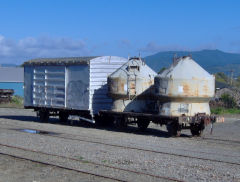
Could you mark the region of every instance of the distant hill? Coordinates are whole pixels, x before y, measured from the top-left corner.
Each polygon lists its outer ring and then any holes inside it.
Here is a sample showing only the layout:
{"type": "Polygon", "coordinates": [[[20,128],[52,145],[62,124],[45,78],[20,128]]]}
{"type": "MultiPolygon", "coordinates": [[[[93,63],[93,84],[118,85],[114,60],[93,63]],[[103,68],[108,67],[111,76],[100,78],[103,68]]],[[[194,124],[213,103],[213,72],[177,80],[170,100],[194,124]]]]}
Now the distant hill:
{"type": "Polygon", "coordinates": [[[7,64],[4,63],[2,64],[0,64],[0,67],[18,67],[20,65],[13,64],[9,64],[5,63],[7,64]]]}
{"type": "Polygon", "coordinates": [[[145,57],[146,62],[151,68],[157,72],[163,67],[168,67],[172,62],[172,60],[174,56],[175,53],[177,57],[181,56],[192,55],[192,58],[200,65],[210,73],[223,72],[228,75],[230,74],[230,70],[234,70],[234,76],[236,76],[240,75],[240,54],[231,53],[227,53],[219,50],[204,50],[200,51],[174,51],[160,52],[156,54],[149,56],[145,57]]]}

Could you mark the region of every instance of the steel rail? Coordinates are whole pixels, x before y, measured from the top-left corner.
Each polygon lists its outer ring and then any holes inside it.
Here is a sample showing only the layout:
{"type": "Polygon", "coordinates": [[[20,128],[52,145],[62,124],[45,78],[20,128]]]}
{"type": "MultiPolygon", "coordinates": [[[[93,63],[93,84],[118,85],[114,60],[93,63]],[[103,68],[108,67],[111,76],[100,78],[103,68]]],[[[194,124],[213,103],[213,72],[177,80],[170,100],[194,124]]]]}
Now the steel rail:
{"type": "Polygon", "coordinates": [[[24,160],[30,161],[36,163],[42,164],[45,165],[52,166],[63,169],[67,170],[76,171],[74,172],[79,172],[81,173],[90,175],[103,178],[108,179],[110,179],[115,181],[128,182],[126,181],[115,178],[102,175],[100,175],[93,173],[88,172],[80,170],[67,167],[62,166],[55,164],[53,164],[46,162],[39,161],[23,157],[15,156],[17,155],[8,154],[0,152],[0,155],[10,156],[11,157],[24,160]]]}
{"type": "MultiPolygon", "coordinates": [[[[137,171],[126,169],[121,168],[107,165],[93,162],[91,161],[87,161],[87,163],[88,164],[96,165],[108,168],[111,168],[116,170],[128,172],[137,174],[142,175],[149,176],[155,178],[163,179],[178,182],[184,182],[184,181],[174,178],[162,176],[156,175],[151,174],[138,171],[137,171]]],[[[75,158],[63,156],[61,155],[45,153],[45,152],[28,149],[20,147],[13,146],[9,145],[3,144],[0,143],[0,146],[22,150],[24,151],[36,153],[44,155],[52,156],[60,158],[64,158],[65,159],[79,162],[83,163],[86,162],[86,160],[80,160],[75,158]]],[[[124,181],[126,180],[114,179],[114,178],[102,175],[94,174],[96,173],[85,172],[86,174],[90,174],[101,177],[106,178],[107,178],[120,181],[124,181]]],[[[68,168],[71,170],[77,170],[77,169],[68,168]]],[[[79,170],[77,171],[85,173],[84,172],[84,171],[79,170]]],[[[26,160],[33,160],[31,159],[27,159],[26,157],[26,160]]],[[[54,165],[56,164],[52,164],[48,163],[50,165],[54,165]]],[[[61,166],[64,168],[66,167],[61,166]]],[[[59,166],[57,165],[56,165],[57,167],[59,166]]],[[[35,161],[38,162],[40,161],[35,161]]]]}
{"type": "MultiPolygon", "coordinates": [[[[110,144],[101,142],[86,140],[73,138],[67,137],[58,136],[49,134],[44,134],[45,136],[49,136],[57,138],[65,139],[69,140],[80,141],[90,143],[99,144],[109,146],[122,148],[126,149],[130,149],[140,151],[155,153],[160,154],[164,154],[168,155],[181,157],[188,158],[196,159],[201,160],[214,162],[218,162],[223,163],[235,165],[240,165],[240,163],[224,161],[222,160],[212,159],[200,157],[191,156],[182,154],[171,153],[167,152],[159,151],[155,150],[145,149],[134,147],[118,145],[114,144],[110,144]]],[[[227,156],[230,157],[238,157],[236,156],[227,156]]],[[[210,154],[206,152],[205,154],[210,154]]],[[[190,150],[186,150],[184,151],[188,151],[190,150]]],[[[214,153],[210,153],[212,154],[214,153]]]]}
{"type": "MultiPolygon", "coordinates": [[[[112,144],[100,142],[89,140],[68,137],[58,136],[55,134],[51,134],[51,133],[55,133],[51,131],[47,131],[45,130],[42,132],[46,132],[50,133],[48,134],[43,133],[47,136],[50,136],[59,138],[72,140],[77,141],[92,143],[105,145],[108,146],[118,147],[122,148],[138,150],[139,151],[143,151],[157,153],[167,154],[171,155],[175,155],[174,153],[165,153],[160,151],[154,150],[150,150],[141,148],[125,146],[121,145],[112,144]]],[[[207,152],[201,151],[195,151],[183,149],[178,149],[176,150],[180,150],[188,152],[195,152],[205,154],[216,155],[216,153],[207,152]]],[[[77,137],[85,137],[87,136],[80,135],[76,135],[64,133],[58,133],[56,134],[62,135],[67,135],[77,137]]],[[[225,154],[217,154],[219,155],[227,157],[240,157],[240,156],[229,155],[225,154]]],[[[197,140],[198,141],[202,141],[210,139],[211,141],[211,138],[202,138],[197,140]]],[[[23,128],[26,129],[33,130],[37,130],[39,129],[31,128],[23,128]]],[[[223,140],[219,139],[220,141],[224,141],[224,142],[228,141],[230,142],[233,140],[223,140]]],[[[182,157],[191,157],[196,158],[193,156],[187,156],[183,155],[182,157]]],[[[14,130],[12,129],[0,127],[1,128],[3,129],[14,130]]],[[[11,126],[16,127],[16,125],[4,124],[11,126]]],[[[14,129],[15,131],[22,132],[17,129],[14,129]]],[[[160,147],[163,148],[169,149],[168,147],[160,147]]],[[[217,139],[212,139],[215,140],[219,140],[217,139]]],[[[232,142],[236,142],[238,141],[234,141],[232,142]]],[[[41,134],[38,135],[44,135],[41,134]]],[[[20,127],[22,126],[17,126],[20,127]]],[[[192,140],[191,138],[190,140],[192,140]]],[[[179,154],[175,154],[177,155],[179,154]]],[[[210,158],[209,160],[211,160],[210,158]]]]}
{"type": "MultiPolygon", "coordinates": [[[[49,136],[62,139],[78,141],[83,142],[98,144],[104,145],[106,146],[117,147],[126,149],[130,149],[139,151],[150,152],[160,154],[164,154],[168,155],[181,157],[188,158],[196,159],[201,160],[215,162],[224,163],[234,165],[240,165],[240,163],[234,162],[225,161],[221,160],[205,158],[201,157],[192,156],[181,154],[172,153],[160,151],[154,150],[146,149],[135,147],[126,146],[114,144],[111,144],[102,142],[94,141],[83,139],[67,137],[59,136],[55,134],[45,134],[42,136],[49,136]]],[[[216,155],[216,153],[211,153],[207,152],[197,151],[199,153],[209,154],[214,155],[212,154],[216,155]]],[[[224,154],[220,154],[223,156],[232,157],[240,157],[238,156],[233,156],[224,154]]],[[[59,134],[75,136],[79,136],[81,135],[76,135],[61,133],[57,133],[59,134]]],[[[195,152],[193,151],[187,150],[181,149],[181,150],[191,152],[195,152]]],[[[22,132],[20,131],[19,131],[15,129],[15,131],[22,132]]],[[[46,131],[50,133],[52,132],[50,131],[46,131]]],[[[30,129],[33,130],[38,130],[36,129],[30,129]]],[[[38,134],[41,135],[43,134],[38,134]]]]}

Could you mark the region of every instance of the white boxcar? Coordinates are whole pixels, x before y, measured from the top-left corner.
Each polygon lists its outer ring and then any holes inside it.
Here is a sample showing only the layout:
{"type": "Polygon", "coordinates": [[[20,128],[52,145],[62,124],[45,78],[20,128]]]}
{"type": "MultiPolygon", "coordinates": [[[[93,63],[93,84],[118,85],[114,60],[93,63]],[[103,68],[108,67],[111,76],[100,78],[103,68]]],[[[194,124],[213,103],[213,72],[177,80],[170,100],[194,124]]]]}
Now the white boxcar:
{"type": "Polygon", "coordinates": [[[103,109],[106,110],[110,109],[112,104],[112,99],[107,94],[108,90],[107,83],[107,77],[117,69],[127,62],[127,59],[121,57],[111,56],[104,56],[100,57],[83,57],[61,58],[56,58],[36,59],[28,61],[24,63],[24,104],[25,108],[33,108],[37,111],[47,111],[49,116],[53,111],[55,115],[60,115],[60,112],[64,112],[67,114],[76,113],[81,116],[81,113],[89,113],[90,116],[94,116],[98,111],[103,109]]]}

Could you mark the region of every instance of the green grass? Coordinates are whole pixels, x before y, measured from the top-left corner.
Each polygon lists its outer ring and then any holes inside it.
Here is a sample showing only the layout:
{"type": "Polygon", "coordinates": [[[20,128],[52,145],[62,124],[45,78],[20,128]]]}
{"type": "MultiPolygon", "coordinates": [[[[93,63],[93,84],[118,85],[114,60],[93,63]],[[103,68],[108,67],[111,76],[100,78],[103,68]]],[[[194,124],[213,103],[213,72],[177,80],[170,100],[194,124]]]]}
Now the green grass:
{"type": "Polygon", "coordinates": [[[79,161],[80,160],[84,160],[84,157],[80,156],[78,156],[79,161]]]}
{"type": "Polygon", "coordinates": [[[226,114],[240,114],[240,109],[236,108],[229,108],[217,107],[215,108],[211,108],[211,113],[214,114],[219,114],[217,115],[226,114]]]}
{"type": "Polygon", "coordinates": [[[2,103],[1,102],[0,107],[4,108],[2,107],[13,108],[23,108],[23,98],[19,96],[13,96],[11,102],[7,103],[2,103]]]}
{"type": "Polygon", "coordinates": [[[84,157],[80,156],[75,156],[80,160],[81,160],[82,163],[89,163],[89,161],[85,160],[84,157]]]}

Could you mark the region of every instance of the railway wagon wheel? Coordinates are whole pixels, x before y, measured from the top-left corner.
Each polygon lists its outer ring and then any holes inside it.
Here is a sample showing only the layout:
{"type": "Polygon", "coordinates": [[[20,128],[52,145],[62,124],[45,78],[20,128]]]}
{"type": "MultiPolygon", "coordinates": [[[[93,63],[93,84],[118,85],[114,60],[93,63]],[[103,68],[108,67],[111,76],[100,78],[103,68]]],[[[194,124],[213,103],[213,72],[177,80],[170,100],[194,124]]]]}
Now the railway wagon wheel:
{"type": "Polygon", "coordinates": [[[145,131],[149,125],[150,123],[150,121],[142,119],[138,119],[138,120],[137,124],[140,131],[145,131]]]}
{"type": "Polygon", "coordinates": [[[38,114],[40,122],[48,122],[49,118],[49,111],[41,110],[37,112],[39,113],[38,114]]]}
{"type": "Polygon", "coordinates": [[[126,118],[122,117],[115,117],[114,120],[114,126],[119,129],[123,129],[127,128],[127,125],[126,118]]]}
{"type": "Polygon", "coordinates": [[[60,122],[63,122],[61,123],[66,122],[68,121],[69,114],[65,112],[61,111],[59,113],[59,118],[60,122]]]}
{"type": "Polygon", "coordinates": [[[205,128],[203,123],[199,123],[201,124],[192,124],[190,127],[190,129],[192,136],[197,136],[198,137],[202,136],[204,128],[205,128]]]}
{"type": "Polygon", "coordinates": [[[175,122],[171,122],[166,125],[166,126],[169,136],[175,137],[179,137],[181,134],[181,129],[179,125],[179,123],[175,122]]]}
{"type": "Polygon", "coordinates": [[[94,117],[95,121],[95,125],[99,127],[105,127],[112,126],[113,122],[114,122],[114,118],[108,115],[97,115],[94,117]]]}

